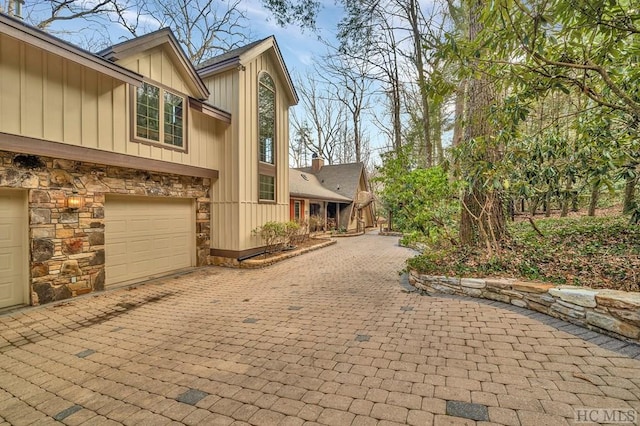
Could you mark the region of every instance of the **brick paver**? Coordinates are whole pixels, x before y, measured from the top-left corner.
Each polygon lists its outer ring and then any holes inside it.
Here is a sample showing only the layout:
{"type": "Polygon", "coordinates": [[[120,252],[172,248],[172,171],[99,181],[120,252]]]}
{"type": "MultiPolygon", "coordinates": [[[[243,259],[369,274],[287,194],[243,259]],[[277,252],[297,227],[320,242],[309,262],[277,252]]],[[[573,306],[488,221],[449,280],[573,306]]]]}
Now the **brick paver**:
{"type": "Polygon", "coordinates": [[[562,322],[509,307],[462,298],[424,296],[402,285],[398,272],[411,252],[397,246],[397,239],[370,235],[340,239],[336,245],[259,270],[204,268],[125,289],[97,294],[39,308],[32,308],[0,316],[0,424],[53,424],[57,423],[96,425],[137,424],[303,425],[477,424],[472,418],[486,417],[490,424],[533,425],[574,424],[574,409],[602,408],[640,411],[640,361],[634,347],[562,322]]]}

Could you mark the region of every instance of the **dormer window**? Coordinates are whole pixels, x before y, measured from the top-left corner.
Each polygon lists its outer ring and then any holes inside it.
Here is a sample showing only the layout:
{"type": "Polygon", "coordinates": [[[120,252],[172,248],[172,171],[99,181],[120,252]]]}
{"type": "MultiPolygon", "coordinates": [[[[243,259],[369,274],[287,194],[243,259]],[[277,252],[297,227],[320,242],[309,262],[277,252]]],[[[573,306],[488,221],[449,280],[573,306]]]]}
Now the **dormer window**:
{"type": "Polygon", "coordinates": [[[149,83],[144,82],[142,86],[135,90],[135,127],[134,140],[141,142],[157,143],[162,145],[181,149],[185,149],[185,122],[184,107],[186,103],[185,97],[149,83]]]}

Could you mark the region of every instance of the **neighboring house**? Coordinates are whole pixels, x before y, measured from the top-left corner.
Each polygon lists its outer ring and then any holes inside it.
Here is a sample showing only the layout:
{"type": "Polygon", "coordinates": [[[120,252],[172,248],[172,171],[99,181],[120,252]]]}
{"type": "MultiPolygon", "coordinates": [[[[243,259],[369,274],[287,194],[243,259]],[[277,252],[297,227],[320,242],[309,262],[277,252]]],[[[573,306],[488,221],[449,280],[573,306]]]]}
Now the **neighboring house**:
{"type": "Polygon", "coordinates": [[[289,175],[290,197],[290,219],[296,221],[309,221],[310,216],[318,216],[327,231],[334,223],[337,230],[362,230],[366,227],[375,226],[375,211],[365,168],[362,163],[354,163],[334,165],[324,165],[324,160],[320,158],[313,158],[311,167],[291,169],[289,175]]]}
{"type": "Polygon", "coordinates": [[[261,250],[262,242],[250,232],[267,221],[288,221],[288,108],[298,100],[275,40],[270,37],[207,62],[197,69],[189,62],[170,30],[165,29],[119,44],[95,55],[0,13],[0,236],[0,308],[24,304],[40,304],[143,280],[220,259],[235,259],[261,250]]]}

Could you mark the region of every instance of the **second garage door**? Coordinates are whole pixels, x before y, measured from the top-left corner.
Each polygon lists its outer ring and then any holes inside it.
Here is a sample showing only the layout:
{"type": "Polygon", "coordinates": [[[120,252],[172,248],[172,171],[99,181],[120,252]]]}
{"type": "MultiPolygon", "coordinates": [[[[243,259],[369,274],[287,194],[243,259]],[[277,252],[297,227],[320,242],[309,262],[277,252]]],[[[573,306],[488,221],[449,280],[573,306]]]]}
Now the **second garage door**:
{"type": "Polygon", "coordinates": [[[107,197],[105,204],[105,217],[106,287],[129,284],[195,265],[195,216],[192,199],[176,199],[145,197],[107,197]]]}
{"type": "Polygon", "coordinates": [[[27,245],[27,212],[26,191],[0,190],[0,308],[22,304],[27,302],[27,286],[28,276],[25,270],[28,264],[27,245]]]}

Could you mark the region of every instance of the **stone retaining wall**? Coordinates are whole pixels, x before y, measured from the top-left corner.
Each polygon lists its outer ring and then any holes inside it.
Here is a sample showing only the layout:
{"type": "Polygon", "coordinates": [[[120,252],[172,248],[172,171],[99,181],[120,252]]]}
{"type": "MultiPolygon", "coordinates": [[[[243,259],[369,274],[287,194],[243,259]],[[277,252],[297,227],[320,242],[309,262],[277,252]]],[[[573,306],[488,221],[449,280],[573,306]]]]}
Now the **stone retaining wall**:
{"type": "Polygon", "coordinates": [[[566,286],[555,286],[551,284],[520,281],[515,279],[473,278],[462,278],[424,275],[410,270],[409,281],[413,286],[429,293],[441,293],[475,297],[499,301],[546,314],[587,328],[630,341],[640,342],[640,293],[635,293],[602,289],[596,289],[566,286]]]}
{"type": "Polygon", "coordinates": [[[196,200],[196,235],[197,265],[207,264],[210,241],[210,179],[175,175],[30,155],[24,155],[0,151],[0,188],[19,188],[28,191],[29,236],[30,256],[29,262],[31,305],[38,305],[104,289],[105,279],[105,218],[104,214],[105,196],[109,194],[123,194],[145,196],[192,198],[196,200]],[[85,203],[81,209],[70,211],[66,206],[66,198],[75,190],[84,197],[85,203]]]}

